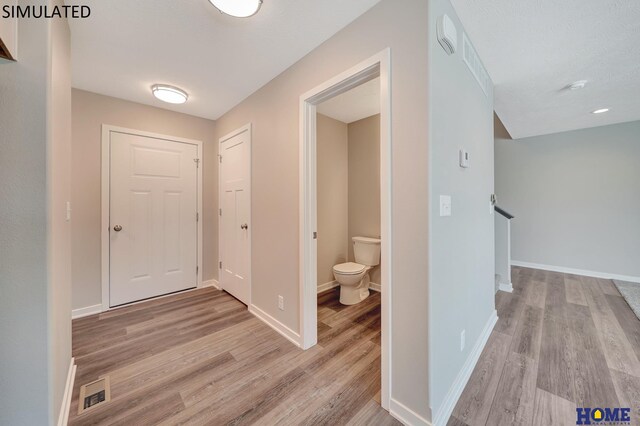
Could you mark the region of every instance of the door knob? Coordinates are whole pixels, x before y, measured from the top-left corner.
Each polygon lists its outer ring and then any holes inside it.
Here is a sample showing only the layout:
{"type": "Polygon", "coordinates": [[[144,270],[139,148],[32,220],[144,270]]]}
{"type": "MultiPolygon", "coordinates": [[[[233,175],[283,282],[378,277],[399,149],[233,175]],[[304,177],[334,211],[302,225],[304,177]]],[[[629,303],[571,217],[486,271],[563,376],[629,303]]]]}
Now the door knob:
{"type": "Polygon", "coordinates": [[[118,225],[115,225],[113,229],[115,230],[113,231],[120,232],[122,230],[122,226],[118,225]]]}
{"type": "Polygon", "coordinates": [[[248,224],[244,223],[246,224],[241,225],[241,229],[247,230],[248,228],[248,224]]]}

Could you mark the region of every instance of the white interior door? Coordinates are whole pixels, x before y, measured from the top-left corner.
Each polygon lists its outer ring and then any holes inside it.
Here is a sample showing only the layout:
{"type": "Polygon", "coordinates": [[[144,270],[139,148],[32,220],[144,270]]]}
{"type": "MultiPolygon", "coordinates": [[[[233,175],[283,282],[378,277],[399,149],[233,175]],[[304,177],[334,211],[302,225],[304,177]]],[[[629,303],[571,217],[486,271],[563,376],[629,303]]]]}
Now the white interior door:
{"type": "Polygon", "coordinates": [[[250,237],[251,233],[250,214],[250,177],[251,133],[248,126],[231,137],[222,139],[220,145],[220,203],[221,207],[220,226],[220,287],[247,305],[250,299],[250,237]]]}
{"type": "Polygon", "coordinates": [[[123,133],[110,132],[110,265],[110,306],[116,306],[197,286],[197,168],[198,150],[197,145],[123,133]]]}

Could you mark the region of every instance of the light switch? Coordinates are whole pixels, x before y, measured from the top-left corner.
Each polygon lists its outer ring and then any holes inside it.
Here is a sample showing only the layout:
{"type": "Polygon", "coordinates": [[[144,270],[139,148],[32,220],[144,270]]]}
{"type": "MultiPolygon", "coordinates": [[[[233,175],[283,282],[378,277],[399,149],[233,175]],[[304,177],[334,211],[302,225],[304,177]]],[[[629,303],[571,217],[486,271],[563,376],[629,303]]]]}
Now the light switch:
{"type": "Polygon", "coordinates": [[[440,216],[444,217],[445,216],[451,216],[452,213],[451,196],[445,195],[441,195],[440,198],[440,216]]]}
{"type": "Polygon", "coordinates": [[[469,168],[470,166],[470,159],[468,151],[464,150],[465,149],[460,149],[459,154],[459,163],[460,167],[465,168],[469,168]]]}

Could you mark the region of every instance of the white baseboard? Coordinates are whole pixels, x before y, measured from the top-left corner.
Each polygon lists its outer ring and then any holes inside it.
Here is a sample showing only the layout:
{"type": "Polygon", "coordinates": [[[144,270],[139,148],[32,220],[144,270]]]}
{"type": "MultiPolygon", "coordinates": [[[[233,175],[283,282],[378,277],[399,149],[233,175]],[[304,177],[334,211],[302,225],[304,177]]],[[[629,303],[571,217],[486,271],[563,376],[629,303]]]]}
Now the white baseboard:
{"type": "Polygon", "coordinates": [[[97,314],[102,312],[102,304],[98,304],[96,305],[90,306],[82,308],[72,310],[72,319],[76,319],[81,318],[92,315],[97,314]]]}
{"type": "Polygon", "coordinates": [[[65,389],[61,406],[57,426],[67,426],[68,422],[70,408],[76,371],[77,366],[75,365],[74,358],[71,358],[66,382],[65,389]]]}
{"type": "Polygon", "coordinates": [[[318,287],[317,292],[320,293],[339,286],[339,285],[336,280],[322,284],[318,285],[318,287]]]}
{"type": "Polygon", "coordinates": [[[300,334],[295,332],[285,325],[270,315],[254,305],[250,305],[249,312],[261,320],[287,339],[297,346],[302,348],[301,342],[301,338],[300,334]]]}
{"type": "Polygon", "coordinates": [[[512,260],[510,265],[515,266],[537,269],[556,272],[578,275],[606,279],[612,279],[630,282],[640,283],[640,277],[615,274],[585,270],[579,269],[534,263],[512,260]]]}
{"type": "Polygon", "coordinates": [[[201,288],[212,287],[217,289],[220,290],[219,282],[217,280],[213,279],[205,281],[203,281],[202,286],[201,288]]]}
{"type": "Polygon", "coordinates": [[[510,293],[514,292],[513,291],[513,287],[511,282],[507,283],[499,283],[499,290],[502,291],[510,293]]]}
{"type": "Polygon", "coordinates": [[[391,398],[390,403],[389,412],[391,416],[398,420],[405,425],[410,426],[430,426],[433,424],[427,420],[423,417],[413,411],[401,403],[391,398]]]}
{"type": "Polygon", "coordinates": [[[369,287],[369,289],[377,292],[381,292],[381,285],[376,283],[370,282],[369,287]]]}
{"type": "Polygon", "coordinates": [[[498,319],[497,313],[494,309],[486,324],[458,375],[447,393],[442,404],[436,413],[433,423],[434,426],[445,426],[449,419],[455,406],[463,391],[472,373],[483,350],[498,319]]]}

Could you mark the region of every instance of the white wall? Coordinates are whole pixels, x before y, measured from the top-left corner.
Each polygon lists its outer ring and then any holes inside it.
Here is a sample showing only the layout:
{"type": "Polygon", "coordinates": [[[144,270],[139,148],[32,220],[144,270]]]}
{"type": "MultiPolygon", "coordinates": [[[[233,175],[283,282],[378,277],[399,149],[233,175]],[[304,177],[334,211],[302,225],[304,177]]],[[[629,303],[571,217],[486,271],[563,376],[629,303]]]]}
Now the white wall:
{"type": "Polygon", "coordinates": [[[347,124],[321,114],[317,114],[317,221],[318,230],[317,251],[317,285],[321,286],[334,281],[333,266],[347,261],[348,255],[348,216],[349,212],[348,181],[348,128],[347,124]]]}
{"type": "Polygon", "coordinates": [[[467,360],[473,359],[473,349],[477,342],[481,342],[483,330],[494,314],[494,219],[490,205],[490,196],[493,192],[493,95],[484,93],[462,60],[462,25],[448,0],[431,0],[429,21],[430,81],[429,87],[430,99],[430,152],[429,174],[430,184],[429,272],[430,330],[430,382],[431,404],[435,420],[445,423],[447,410],[452,408],[455,386],[467,360]],[[458,51],[449,57],[436,40],[435,20],[445,13],[454,20],[458,31],[458,51]],[[452,217],[439,217],[439,195],[450,195],[452,199],[452,217]],[[458,151],[463,147],[470,153],[471,167],[466,169],[459,168],[458,151]],[[466,347],[461,351],[461,333],[466,330],[466,347]]]}
{"type": "Polygon", "coordinates": [[[515,140],[511,140],[506,131],[496,132],[495,146],[496,188],[499,204],[515,216],[512,222],[512,260],[633,277],[640,281],[640,144],[640,121],[515,140]]]}
{"type": "Polygon", "coordinates": [[[0,183],[0,283],[0,425],[48,425],[57,421],[69,364],[71,351],[69,273],[68,246],[69,224],[62,220],[64,202],[68,194],[68,173],[69,139],[69,35],[66,22],[61,20],[25,19],[19,23],[19,62],[0,63],[0,183]]]}
{"type": "Polygon", "coordinates": [[[72,231],[72,256],[73,308],[77,309],[101,304],[101,152],[101,125],[105,124],[204,141],[203,163],[203,264],[201,268],[204,281],[218,278],[218,187],[218,142],[214,121],[75,89],[72,93],[73,154],[71,167],[72,179],[72,196],[74,215],[74,225],[72,231]]]}
{"type": "Polygon", "coordinates": [[[392,305],[392,403],[399,402],[426,420],[430,418],[428,399],[427,270],[427,162],[427,31],[428,25],[427,2],[420,0],[383,0],[374,7],[226,114],[217,121],[217,132],[220,137],[249,122],[253,123],[252,184],[252,303],[294,331],[299,331],[299,145],[299,96],[312,88],[389,47],[391,51],[391,83],[393,160],[392,167],[393,204],[392,305]],[[286,309],[282,311],[277,308],[278,295],[284,296],[286,309]]]}

